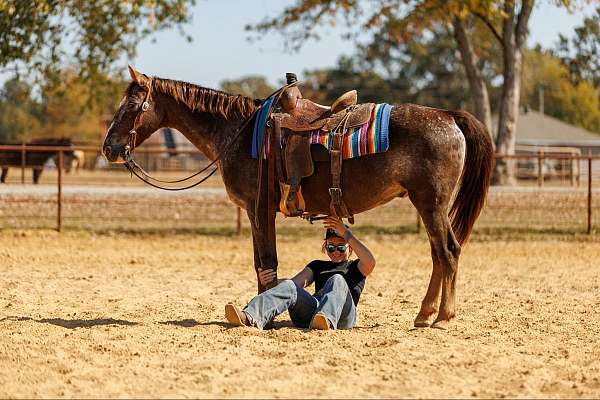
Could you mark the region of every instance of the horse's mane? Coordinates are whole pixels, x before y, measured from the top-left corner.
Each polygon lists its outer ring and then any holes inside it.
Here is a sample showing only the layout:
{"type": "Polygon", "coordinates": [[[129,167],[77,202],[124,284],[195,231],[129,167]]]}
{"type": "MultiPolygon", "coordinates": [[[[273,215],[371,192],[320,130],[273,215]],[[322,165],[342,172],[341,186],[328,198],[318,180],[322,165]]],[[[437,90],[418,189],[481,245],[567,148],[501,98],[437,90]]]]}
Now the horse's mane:
{"type": "Polygon", "coordinates": [[[247,118],[254,112],[257,107],[254,99],[241,95],[234,95],[221,91],[203,87],[190,83],[181,81],[159,78],[153,78],[152,82],[153,90],[170,96],[176,100],[183,103],[193,110],[201,112],[205,112],[224,119],[232,119],[247,118]]]}

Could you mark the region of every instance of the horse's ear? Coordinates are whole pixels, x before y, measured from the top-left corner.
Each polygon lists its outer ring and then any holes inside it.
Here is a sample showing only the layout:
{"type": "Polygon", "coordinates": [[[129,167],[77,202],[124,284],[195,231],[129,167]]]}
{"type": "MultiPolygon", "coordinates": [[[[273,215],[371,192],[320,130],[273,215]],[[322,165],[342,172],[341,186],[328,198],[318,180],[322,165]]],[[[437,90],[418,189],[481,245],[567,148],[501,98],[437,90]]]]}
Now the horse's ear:
{"type": "Polygon", "coordinates": [[[138,72],[130,65],[128,65],[128,70],[132,80],[137,83],[141,83],[141,79],[140,78],[142,74],[138,72]]]}

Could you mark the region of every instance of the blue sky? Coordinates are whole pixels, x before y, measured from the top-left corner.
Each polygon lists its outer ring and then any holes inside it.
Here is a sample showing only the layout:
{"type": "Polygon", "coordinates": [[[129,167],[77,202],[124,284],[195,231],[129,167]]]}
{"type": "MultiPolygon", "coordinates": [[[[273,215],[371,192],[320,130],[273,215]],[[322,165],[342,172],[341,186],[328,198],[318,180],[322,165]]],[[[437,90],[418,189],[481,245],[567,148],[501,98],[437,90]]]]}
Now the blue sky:
{"type": "MultiPolygon", "coordinates": [[[[280,33],[272,32],[252,43],[247,40],[249,33],[243,28],[248,24],[257,23],[267,16],[274,17],[288,4],[292,4],[293,0],[197,0],[191,23],[185,26],[185,31],[195,39],[190,43],[176,30],[159,32],[138,43],[137,56],[134,60],[124,60],[123,71],[125,76],[127,61],[146,74],[198,83],[208,87],[218,88],[223,79],[233,79],[252,74],[265,75],[272,84],[276,84],[284,77],[286,72],[297,72],[301,80],[303,70],[334,66],[340,55],[354,53],[355,44],[351,41],[342,39],[341,35],[348,30],[343,26],[323,28],[318,31],[323,39],[307,41],[299,51],[291,53],[284,50],[284,40],[280,33]]],[[[586,15],[590,15],[595,11],[591,1],[582,9],[570,14],[565,9],[552,6],[552,0],[539,0],[531,18],[529,44],[541,43],[545,47],[551,47],[557,40],[560,33],[571,37],[574,27],[580,25],[586,15]]],[[[0,84],[10,76],[6,74],[0,74],[0,84]]]]}
{"type": "MultiPolygon", "coordinates": [[[[193,82],[206,86],[216,88],[222,80],[253,74],[266,75],[272,83],[276,83],[289,71],[297,72],[301,80],[303,70],[333,66],[340,55],[354,53],[354,43],[341,38],[344,27],[320,29],[322,39],[318,41],[309,41],[297,52],[284,52],[284,41],[281,34],[274,32],[253,43],[248,42],[249,33],[244,30],[245,25],[261,21],[266,16],[275,16],[291,1],[271,0],[229,0],[225,1],[199,0],[193,10],[193,21],[185,29],[195,40],[189,44],[177,31],[163,32],[154,35],[155,43],[148,39],[139,44],[137,58],[131,62],[137,68],[147,74],[193,82]]],[[[591,15],[595,8],[590,4],[572,14],[563,9],[551,5],[549,0],[539,0],[530,20],[530,44],[540,43],[546,47],[551,47],[558,39],[559,32],[570,37],[574,27],[580,25],[586,15],[591,15]]]]}

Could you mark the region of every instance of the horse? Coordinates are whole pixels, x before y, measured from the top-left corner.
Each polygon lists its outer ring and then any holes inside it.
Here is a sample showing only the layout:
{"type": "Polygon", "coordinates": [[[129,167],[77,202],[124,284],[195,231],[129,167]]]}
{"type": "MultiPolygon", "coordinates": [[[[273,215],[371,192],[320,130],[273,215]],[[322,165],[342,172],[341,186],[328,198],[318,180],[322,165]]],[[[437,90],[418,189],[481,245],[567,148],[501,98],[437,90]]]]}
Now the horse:
{"type": "MultiPolygon", "coordinates": [[[[449,321],[455,316],[455,290],[459,256],[485,203],[493,165],[493,148],[490,136],[484,125],[467,111],[451,111],[410,104],[397,104],[392,107],[389,125],[389,149],[385,152],[344,160],[341,178],[345,202],[349,210],[357,214],[384,204],[398,197],[408,197],[419,213],[429,238],[433,268],[428,287],[413,326],[447,329],[449,321]]],[[[274,224],[274,216],[268,212],[268,204],[261,200],[255,209],[259,180],[264,178],[267,168],[259,168],[259,160],[251,158],[252,125],[246,121],[261,104],[261,100],[212,89],[181,81],[151,77],[129,67],[131,80],[107,131],[102,150],[108,162],[124,162],[129,150],[138,146],[160,127],[171,127],[180,131],[211,160],[215,160],[230,200],[246,211],[251,225],[255,271],[258,267],[277,269],[277,254],[275,238],[270,239],[267,230],[268,223],[274,224]],[[135,135],[129,133],[135,127],[135,135]]],[[[314,174],[301,180],[307,213],[328,215],[330,211],[330,163],[316,161],[314,174]]],[[[259,293],[267,289],[258,282],[259,293]]]]}
{"type": "MultiPolygon", "coordinates": [[[[53,151],[26,151],[25,156],[25,166],[32,168],[32,179],[34,184],[38,184],[45,164],[51,157],[58,166],[58,159],[57,152],[53,151]]],[[[0,166],[2,170],[0,178],[0,183],[5,183],[8,172],[10,166],[21,167],[22,163],[22,150],[0,150],[0,166]]],[[[72,142],[70,138],[37,138],[26,143],[27,146],[72,146],[72,142]]],[[[70,172],[72,165],[72,161],[76,158],[73,150],[63,152],[64,160],[63,166],[66,170],[66,172],[70,172]]]]}
{"type": "Polygon", "coordinates": [[[67,172],[69,172],[74,169],[75,173],[79,173],[79,170],[84,167],[85,163],[85,155],[84,151],[79,150],[75,150],[74,152],[73,150],[73,157],[69,165],[67,172]]]}

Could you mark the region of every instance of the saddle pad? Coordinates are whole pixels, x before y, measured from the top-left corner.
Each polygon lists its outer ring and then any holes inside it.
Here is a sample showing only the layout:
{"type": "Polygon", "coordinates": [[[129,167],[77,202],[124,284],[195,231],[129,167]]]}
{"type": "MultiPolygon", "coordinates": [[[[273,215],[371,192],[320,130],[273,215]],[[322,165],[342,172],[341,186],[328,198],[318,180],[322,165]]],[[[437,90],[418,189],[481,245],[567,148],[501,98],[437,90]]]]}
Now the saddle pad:
{"type": "MultiPolygon", "coordinates": [[[[252,158],[257,159],[258,155],[261,150],[264,137],[266,123],[269,118],[274,99],[273,97],[269,97],[261,104],[260,109],[256,117],[254,125],[252,142],[251,149],[251,154],[252,158]]],[[[263,158],[267,158],[265,154],[263,154],[263,158]]],[[[268,149],[264,150],[268,153],[268,149]]]]}
{"type": "MultiPolygon", "coordinates": [[[[360,126],[349,129],[345,132],[343,139],[342,154],[343,159],[353,158],[365,155],[378,153],[387,151],[389,147],[388,133],[389,129],[389,122],[392,106],[386,103],[378,104],[374,107],[368,122],[360,126]]],[[[321,144],[329,150],[331,150],[333,134],[331,131],[327,132],[319,130],[314,130],[310,132],[310,144],[321,144]]]]}

